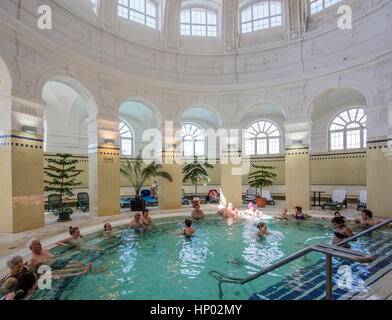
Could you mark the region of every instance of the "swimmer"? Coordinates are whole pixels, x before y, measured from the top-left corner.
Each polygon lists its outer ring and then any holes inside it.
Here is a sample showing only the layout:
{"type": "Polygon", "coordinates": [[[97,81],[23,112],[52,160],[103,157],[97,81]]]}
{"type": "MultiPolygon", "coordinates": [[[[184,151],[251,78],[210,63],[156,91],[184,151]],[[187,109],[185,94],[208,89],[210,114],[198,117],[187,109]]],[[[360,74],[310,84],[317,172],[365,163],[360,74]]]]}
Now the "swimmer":
{"type": "Polygon", "coordinates": [[[191,217],[194,219],[200,219],[205,217],[205,215],[203,211],[203,210],[200,209],[200,205],[195,203],[194,208],[191,213],[191,217]]]}
{"type": "Polygon", "coordinates": [[[4,295],[10,293],[19,275],[24,272],[29,271],[23,264],[23,259],[20,255],[16,255],[7,260],[7,267],[9,268],[10,272],[1,279],[0,280],[0,295],[4,295]]]}
{"type": "Polygon", "coordinates": [[[258,230],[255,234],[255,237],[263,237],[265,235],[270,235],[271,233],[267,231],[267,228],[265,223],[261,222],[260,221],[257,225],[258,230]]]}
{"type": "Polygon", "coordinates": [[[279,219],[285,219],[289,218],[289,217],[288,213],[287,215],[288,209],[284,207],[283,209],[282,207],[281,213],[278,214],[274,216],[274,218],[279,219]]]}
{"type": "Polygon", "coordinates": [[[139,212],[137,212],[134,217],[132,221],[131,220],[130,225],[133,229],[138,230],[143,229],[144,227],[143,218],[141,213],[139,212]]]}
{"type": "Polygon", "coordinates": [[[303,221],[308,218],[311,218],[311,216],[302,212],[302,208],[298,206],[294,207],[295,213],[293,214],[288,215],[294,217],[296,221],[303,221]]]}
{"type": "MultiPolygon", "coordinates": [[[[332,244],[335,245],[350,237],[354,236],[350,228],[345,225],[345,220],[341,217],[334,217],[332,220],[332,224],[335,226],[336,230],[334,233],[334,236],[332,240],[332,244]]],[[[344,246],[349,248],[350,246],[347,242],[344,246]]]]}
{"type": "Polygon", "coordinates": [[[12,291],[1,298],[0,300],[27,300],[33,294],[37,287],[38,282],[38,278],[36,274],[30,271],[27,271],[20,274],[16,279],[15,284],[12,291]]]}
{"type": "Polygon", "coordinates": [[[256,217],[261,217],[263,214],[263,212],[259,210],[257,210],[254,204],[255,203],[250,202],[248,205],[248,209],[243,212],[242,215],[256,217]]]}
{"type": "Polygon", "coordinates": [[[358,219],[354,219],[354,221],[352,222],[359,223],[364,227],[372,227],[382,222],[383,221],[373,218],[373,214],[371,210],[366,209],[362,209],[362,218],[358,219]]]}
{"type": "Polygon", "coordinates": [[[220,215],[226,217],[226,218],[231,217],[233,218],[238,217],[238,211],[233,205],[231,202],[229,202],[227,208],[224,208],[218,211],[217,214],[218,215],[220,215]]]}
{"type": "Polygon", "coordinates": [[[112,226],[110,223],[105,223],[104,226],[103,235],[106,236],[114,236],[122,232],[121,230],[119,231],[113,231],[112,226]]]}
{"type": "Polygon", "coordinates": [[[153,218],[149,217],[149,211],[148,209],[144,209],[142,212],[142,218],[143,224],[147,226],[148,225],[152,225],[154,224],[152,219],[153,218]]]}
{"type": "Polygon", "coordinates": [[[185,221],[185,229],[184,229],[180,231],[175,233],[169,231],[167,232],[173,235],[183,235],[187,238],[190,238],[196,231],[197,230],[193,227],[192,226],[192,221],[190,218],[186,218],[185,221]]]}
{"type": "Polygon", "coordinates": [[[57,245],[64,246],[73,246],[78,245],[82,237],[84,237],[85,236],[81,234],[79,228],[70,226],[69,228],[69,232],[71,236],[65,239],[56,242],[57,245]]]}

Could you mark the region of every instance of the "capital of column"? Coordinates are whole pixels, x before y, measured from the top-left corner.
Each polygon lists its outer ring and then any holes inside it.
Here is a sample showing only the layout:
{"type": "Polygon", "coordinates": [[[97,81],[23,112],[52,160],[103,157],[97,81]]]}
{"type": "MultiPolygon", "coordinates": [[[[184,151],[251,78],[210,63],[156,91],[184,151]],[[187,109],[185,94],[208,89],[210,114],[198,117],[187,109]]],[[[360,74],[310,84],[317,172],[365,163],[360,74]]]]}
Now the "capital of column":
{"type": "Polygon", "coordinates": [[[96,117],[92,117],[87,120],[88,126],[89,152],[94,149],[95,150],[99,147],[112,147],[116,150],[119,150],[119,126],[120,120],[116,117],[107,116],[101,115],[97,115],[96,117]]]}
{"type": "Polygon", "coordinates": [[[312,124],[311,120],[307,119],[298,119],[296,120],[288,120],[284,122],[285,131],[286,145],[295,145],[297,144],[301,145],[305,144],[306,145],[310,145],[311,129],[312,124]]]}

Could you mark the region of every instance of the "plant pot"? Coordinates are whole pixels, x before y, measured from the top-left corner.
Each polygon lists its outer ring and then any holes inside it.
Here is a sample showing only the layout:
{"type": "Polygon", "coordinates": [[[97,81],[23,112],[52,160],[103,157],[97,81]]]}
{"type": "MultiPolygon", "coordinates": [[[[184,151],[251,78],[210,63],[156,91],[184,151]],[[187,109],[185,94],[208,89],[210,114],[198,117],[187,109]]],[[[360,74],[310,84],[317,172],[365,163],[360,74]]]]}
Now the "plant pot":
{"type": "Polygon", "coordinates": [[[141,211],[145,209],[146,207],[146,205],[145,200],[141,199],[137,199],[139,200],[132,200],[130,204],[130,210],[133,211],[141,211]]]}
{"type": "Polygon", "coordinates": [[[72,218],[71,220],[70,216],[72,212],[73,211],[68,210],[64,210],[66,211],[60,212],[62,211],[58,212],[58,217],[57,221],[60,222],[65,222],[72,221],[72,218]]]}
{"type": "Polygon", "coordinates": [[[257,207],[265,207],[266,205],[267,198],[266,200],[266,198],[258,197],[257,199],[256,197],[256,201],[257,207]]]}

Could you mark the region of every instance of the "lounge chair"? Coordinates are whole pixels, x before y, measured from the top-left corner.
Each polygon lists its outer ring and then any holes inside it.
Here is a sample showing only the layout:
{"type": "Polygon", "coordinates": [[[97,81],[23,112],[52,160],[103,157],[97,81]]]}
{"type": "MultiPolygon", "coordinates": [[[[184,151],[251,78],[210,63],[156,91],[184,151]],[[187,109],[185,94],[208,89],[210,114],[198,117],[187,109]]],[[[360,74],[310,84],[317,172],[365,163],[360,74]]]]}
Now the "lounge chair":
{"type": "MultiPolygon", "coordinates": [[[[61,211],[61,199],[60,195],[56,194],[53,194],[48,196],[48,209],[56,216],[57,216],[59,211],[61,211]]],[[[63,202],[63,205],[64,211],[71,213],[74,211],[69,207],[67,203],[63,202]]]]}
{"type": "Polygon", "coordinates": [[[220,195],[218,191],[216,189],[213,189],[209,190],[207,198],[207,202],[212,203],[219,203],[220,199],[220,195]],[[214,190],[216,194],[216,195],[213,194],[214,190]]]}
{"type": "Polygon", "coordinates": [[[185,191],[186,190],[182,189],[182,204],[184,205],[188,205],[189,203],[189,202],[185,194],[185,191]]]}
{"type": "Polygon", "coordinates": [[[257,193],[257,189],[255,188],[248,188],[244,199],[243,198],[243,203],[255,202],[256,201],[257,193]]]}
{"type": "Polygon", "coordinates": [[[357,211],[359,211],[361,207],[362,208],[366,209],[367,207],[367,192],[366,190],[362,190],[361,192],[360,190],[360,195],[357,204],[357,211]]]}
{"type": "Polygon", "coordinates": [[[141,198],[146,202],[146,206],[158,206],[158,200],[152,197],[151,192],[151,191],[146,189],[141,191],[141,198]]]}
{"type": "Polygon", "coordinates": [[[342,208],[344,204],[345,205],[347,209],[347,201],[346,197],[347,195],[347,191],[345,190],[334,190],[332,196],[332,198],[327,200],[326,202],[321,205],[322,209],[325,209],[325,207],[335,207],[339,212],[342,208]]]}
{"type": "Polygon", "coordinates": [[[78,209],[79,208],[84,212],[86,212],[89,208],[89,196],[87,192],[79,192],[81,193],[77,193],[77,204],[76,208],[78,209]]]}
{"type": "Polygon", "coordinates": [[[120,206],[121,208],[130,207],[130,202],[133,200],[130,198],[120,198],[120,206]]]}
{"type": "Polygon", "coordinates": [[[262,196],[260,197],[268,199],[266,201],[267,204],[271,204],[275,205],[275,202],[272,196],[271,195],[269,190],[264,190],[263,188],[262,192],[262,196]]]}

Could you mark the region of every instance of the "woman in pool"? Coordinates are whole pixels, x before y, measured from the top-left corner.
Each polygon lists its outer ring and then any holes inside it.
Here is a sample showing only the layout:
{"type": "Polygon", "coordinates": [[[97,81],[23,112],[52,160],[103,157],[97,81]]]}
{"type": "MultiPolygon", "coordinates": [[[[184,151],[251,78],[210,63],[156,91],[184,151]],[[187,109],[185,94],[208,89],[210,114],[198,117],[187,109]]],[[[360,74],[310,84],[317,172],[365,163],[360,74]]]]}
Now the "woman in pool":
{"type": "Polygon", "coordinates": [[[85,236],[81,234],[79,228],[70,226],[69,228],[69,232],[71,236],[65,239],[61,240],[56,243],[57,245],[66,246],[75,246],[79,244],[81,240],[82,236],[83,237],[85,236]]]}
{"type": "Polygon", "coordinates": [[[260,217],[263,215],[263,212],[259,210],[257,210],[254,204],[255,203],[250,202],[248,205],[248,209],[244,211],[244,214],[245,216],[260,217]]]}
{"type": "Polygon", "coordinates": [[[270,235],[270,232],[267,231],[267,228],[265,223],[261,222],[260,221],[257,225],[258,230],[255,234],[256,237],[263,237],[265,235],[270,235]]]}
{"type": "Polygon", "coordinates": [[[282,208],[281,213],[278,214],[273,217],[276,219],[285,219],[289,218],[289,214],[288,216],[287,211],[288,211],[287,208],[282,208]]]}
{"type": "Polygon", "coordinates": [[[12,287],[13,287],[16,281],[18,276],[24,272],[29,271],[23,264],[23,258],[19,255],[17,255],[7,260],[7,266],[10,270],[10,272],[1,279],[0,280],[0,295],[4,295],[7,294],[12,291],[12,287]]]}
{"type": "Polygon", "coordinates": [[[130,223],[130,225],[133,229],[138,230],[144,229],[144,224],[142,214],[140,212],[136,212],[136,213],[133,219],[130,223]]]}
{"type": "Polygon", "coordinates": [[[297,206],[294,208],[295,212],[294,214],[290,214],[290,216],[294,217],[296,221],[302,221],[308,218],[311,218],[311,216],[302,212],[302,208],[299,206],[297,206]]]}
{"type": "MultiPolygon", "coordinates": [[[[345,222],[343,218],[339,217],[336,217],[332,219],[332,224],[335,226],[336,230],[334,233],[334,236],[332,240],[332,244],[335,245],[350,237],[354,236],[350,228],[345,225],[345,222]]],[[[343,246],[347,247],[351,247],[348,243],[343,246]]]]}
{"type": "Polygon", "coordinates": [[[192,220],[193,219],[200,219],[205,217],[205,215],[203,211],[203,210],[200,209],[200,205],[195,203],[194,208],[191,213],[192,220]]]}
{"type": "Polygon", "coordinates": [[[145,226],[149,225],[153,225],[153,221],[151,217],[149,217],[149,211],[148,209],[144,209],[142,212],[142,217],[143,223],[145,226]]]}
{"type": "Polygon", "coordinates": [[[34,292],[37,286],[37,282],[38,278],[37,278],[36,274],[30,271],[25,271],[27,272],[22,272],[17,278],[14,286],[12,292],[9,293],[1,298],[0,300],[27,300],[34,292]]]}
{"type": "Polygon", "coordinates": [[[183,235],[187,238],[190,238],[196,231],[197,230],[193,227],[192,226],[192,221],[190,218],[186,218],[185,221],[185,229],[184,229],[180,231],[175,233],[169,231],[167,232],[173,235],[183,235]]]}

